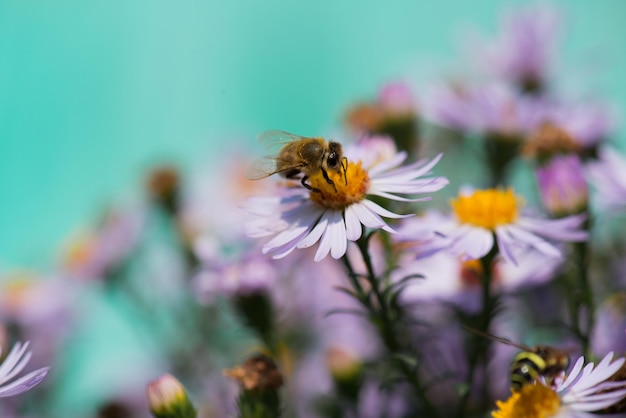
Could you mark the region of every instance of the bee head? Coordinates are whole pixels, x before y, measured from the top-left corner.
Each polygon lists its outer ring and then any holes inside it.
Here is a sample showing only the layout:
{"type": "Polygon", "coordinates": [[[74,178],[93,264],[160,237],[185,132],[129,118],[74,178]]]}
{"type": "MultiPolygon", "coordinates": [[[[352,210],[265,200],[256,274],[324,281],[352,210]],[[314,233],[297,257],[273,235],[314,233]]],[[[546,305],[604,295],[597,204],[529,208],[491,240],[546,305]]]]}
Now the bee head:
{"type": "Polygon", "coordinates": [[[559,370],[566,370],[569,365],[569,357],[566,352],[561,351],[549,346],[538,345],[534,348],[535,353],[542,357],[546,362],[546,368],[550,369],[559,370]]]}
{"type": "Polygon", "coordinates": [[[340,143],[331,141],[329,144],[329,150],[326,162],[328,169],[335,171],[339,173],[341,169],[342,165],[341,164],[343,159],[343,155],[342,146],[340,143]]]}

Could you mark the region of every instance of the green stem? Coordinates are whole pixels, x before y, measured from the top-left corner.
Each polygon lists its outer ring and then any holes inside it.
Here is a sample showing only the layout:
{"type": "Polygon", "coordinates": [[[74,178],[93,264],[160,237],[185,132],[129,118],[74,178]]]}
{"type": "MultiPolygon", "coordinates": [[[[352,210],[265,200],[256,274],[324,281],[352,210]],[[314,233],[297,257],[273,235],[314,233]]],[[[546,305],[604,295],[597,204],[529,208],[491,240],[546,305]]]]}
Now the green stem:
{"type": "MultiPolygon", "coordinates": [[[[481,259],[482,272],[481,279],[482,297],[483,305],[481,313],[478,319],[477,327],[478,331],[487,334],[494,316],[496,303],[496,298],[491,294],[492,266],[493,262],[497,253],[495,245],[490,252],[481,259]]],[[[474,339],[473,349],[469,356],[469,369],[464,391],[459,402],[459,417],[465,416],[467,407],[470,397],[477,369],[480,363],[486,369],[487,365],[486,356],[490,346],[490,340],[477,334],[474,339]]],[[[487,394],[487,387],[484,385],[482,394],[483,400],[486,400],[487,394]]]]}
{"type": "MultiPolygon", "coordinates": [[[[380,280],[376,277],[368,250],[368,237],[363,237],[356,242],[366,267],[367,272],[364,277],[369,285],[369,291],[365,292],[347,256],[342,257],[347,269],[349,277],[359,300],[366,309],[388,352],[394,357],[402,358],[404,354],[402,344],[398,339],[397,326],[394,320],[391,309],[381,289],[380,280]]],[[[440,415],[427,397],[419,379],[417,372],[410,367],[406,362],[399,360],[397,364],[399,370],[413,389],[414,393],[421,402],[428,416],[434,418],[440,415]]]]}
{"type": "Polygon", "coordinates": [[[588,254],[588,247],[586,242],[581,242],[574,245],[577,273],[580,289],[576,302],[575,320],[576,328],[581,344],[582,351],[586,357],[590,358],[590,337],[593,329],[595,318],[595,306],[592,289],[589,279],[587,266],[588,254]],[[581,307],[585,312],[585,330],[579,320],[581,307]]]}

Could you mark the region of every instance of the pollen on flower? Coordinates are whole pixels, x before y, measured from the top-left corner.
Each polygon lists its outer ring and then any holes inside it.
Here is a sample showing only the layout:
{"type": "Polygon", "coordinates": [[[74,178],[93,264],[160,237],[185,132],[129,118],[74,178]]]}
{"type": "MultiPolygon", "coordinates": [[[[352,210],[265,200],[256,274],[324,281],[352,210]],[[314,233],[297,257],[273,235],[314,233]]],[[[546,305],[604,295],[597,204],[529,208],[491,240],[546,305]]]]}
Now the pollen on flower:
{"type": "Polygon", "coordinates": [[[513,393],[510,398],[505,401],[497,401],[496,404],[498,409],[492,412],[492,418],[549,418],[554,416],[558,411],[560,407],[560,400],[558,394],[551,389],[541,384],[528,384],[523,386],[520,390],[513,393]]]}
{"type": "Polygon", "coordinates": [[[343,170],[339,173],[327,169],[328,176],[334,184],[329,184],[324,177],[322,172],[320,171],[310,176],[309,181],[311,186],[319,191],[311,191],[309,199],[326,208],[341,210],[350,205],[359,202],[365,198],[369,185],[369,176],[366,170],[362,168],[361,160],[357,163],[349,162],[347,166],[346,174],[344,179],[343,170]]]}
{"type": "Polygon", "coordinates": [[[517,219],[519,202],[512,189],[510,188],[506,190],[491,189],[483,190],[478,190],[469,195],[462,195],[451,201],[451,205],[457,218],[461,223],[465,223],[491,230],[494,230],[497,226],[512,223],[517,219]]]}

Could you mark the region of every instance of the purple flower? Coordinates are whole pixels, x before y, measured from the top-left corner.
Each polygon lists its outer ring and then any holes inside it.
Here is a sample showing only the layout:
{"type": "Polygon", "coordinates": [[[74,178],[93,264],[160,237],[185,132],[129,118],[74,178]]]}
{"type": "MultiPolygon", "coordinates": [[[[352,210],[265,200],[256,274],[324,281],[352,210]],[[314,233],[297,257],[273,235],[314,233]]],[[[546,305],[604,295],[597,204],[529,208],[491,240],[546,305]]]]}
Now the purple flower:
{"type": "Polygon", "coordinates": [[[203,266],[200,271],[194,278],[192,284],[200,301],[204,303],[210,303],[217,295],[230,297],[258,292],[264,292],[270,289],[278,277],[277,267],[267,259],[256,252],[245,252],[235,257],[228,257],[222,253],[211,254],[211,250],[203,247],[210,246],[210,238],[206,237],[196,242],[197,252],[200,256],[203,266]]]}
{"type": "Polygon", "coordinates": [[[441,125],[460,131],[477,134],[521,139],[535,129],[541,122],[544,115],[546,105],[544,101],[535,97],[521,94],[510,86],[499,82],[493,82],[482,85],[443,85],[431,90],[426,97],[424,113],[426,117],[441,125]]]}
{"type": "Polygon", "coordinates": [[[615,118],[610,108],[604,103],[588,101],[574,103],[560,102],[552,103],[546,110],[544,117],[544,121],[551,122],[567,132],[576,142],[583,149],[588,149],[594,147],[600,142],[607,139],[609,135],[614,128],[615,122],[615,118]]]}
{"type": "MultiPolygon", "coordinates": [[[[416,258],[414,253],[409,249],[402,254],[398,263],[399,267],[392,273],[392,281],[396,281],[413,274],[422,274],[423,279],[413,280],[405,287],[402,293],[402,299],[408,303],[438,301],[449,302],[469,312],[477,312],[482,306],[482,292],[480,275],[483,274],[482,267],[478,260],[463,261],[458,257],[442,251],[435,254],[430,257],[416,258]]],[[[545,283],[555,277],[555,273],[562,264],[562,260],[539,252],[531,251],[523,255],[524,262],[516,265],[502,257],[497,257],[493,267],[492,287],[494,291],[507,292],[514,292],[525,286],[539,285],[545,283]]]]}
{"type": "Polygon", "coordinates": [[[554,9],[545,7],[534,7],[512,13],[503,20],[500,33],[495,41],[475,48],[483,69],[506,80],[516,84],[526,91],[539,91],[543,89],[548,78],[556,44],[558,40],[558,34],[560,23],[560,16],[554,9]]]}
{"type": "Polygon", "coordinates": [[[430,89],[426,94],[423,113],[426,118],[438,124],[460,132],[466,132],[475,130],[478,125],[478,112],[472,101],[473,95],[473,88],[462,84],[458,85],[452,83],[437,85],[430,89]]]}
{"type": "Polygon", "coordinates": [[[14,346],[0,366],[0,398],[14,396],[20,394],[29,390],[41,382],[45,378],[50,368],[46,367],[36,370],[14,380],[13,380],[25,367],[31,357],[31,352],[27,351],[29,342],[23,344],[18,341],[14,346]]]}
{"type": "Polygon", "coordinates": [[[383,86],[379,92],[378,102],[383,109],[388,113],[392,115],[396,115],[413,114],[416,106],[414,97],[409,86],[405,83],[398,81],[389,83],[383,86]]]}
{"type": "Polygon", "coordinates": [[[450,215],[431,215],[426,217],[407,220],[400,230],[399,240],[406,245],[412,245],[415,249],[417,257],[425,257],[444,250],[464,260],[479,259],[488,254],[495,244],[502,258],[515,265],[519,265],[519,258],[532,249],[552,258],[562,258],[561,250],[552,242],[566,241],[582,241],[587,239],[587,232],[579,228],[587,217],[583,214],[555,220],[539,218],[520,213],[519,199],[515,195],[512,189],[505,190],[487,189],[461,195],[451,202],[454,212],[450,215]]]}
{"type": "Polygon", "coordinates": [[[576,153],[567,155],[558,155],[551,158],[544,164],[538,167],[536,173],[540,194],[543,205],[549,213],[557,216],[561,216],[579,213],[586,210],[588,201],[588,188],[584,173],[582,162],[576,153]]]}
{"type": "Polygon", "coordinates": [[[608,148],[603,148],[599,150],[599,160],[587,164],[587,174],[589,178],[589,182],[593,185],[597,192],[597,197],[599,202],[599,206],[610,209],[623,208],[626,203],[626,172],[626,158],[615,151],[608,148]]]}
{"type": "Polygon", "coordinates": [[[626,352],[626,333],[615,332],[626,327],[626,292],[619,292],[610,296],[599,306],[591,340],[592,344],[592,349],[594,353],[605,353],[610,351],[621,352],[626,352]]]}

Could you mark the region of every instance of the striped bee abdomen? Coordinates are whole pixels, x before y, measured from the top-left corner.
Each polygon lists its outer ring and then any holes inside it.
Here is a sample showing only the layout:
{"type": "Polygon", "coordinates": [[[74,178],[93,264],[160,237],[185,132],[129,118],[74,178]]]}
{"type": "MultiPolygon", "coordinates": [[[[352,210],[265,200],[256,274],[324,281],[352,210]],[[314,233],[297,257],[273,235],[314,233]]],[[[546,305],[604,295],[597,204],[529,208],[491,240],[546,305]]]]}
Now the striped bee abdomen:
{"type": "Polygon", "coordinates": [[[513,391],[519,390],[523,385],[534,382],[537,378],[543,374],[546,368],[546,362],[544,358],[536,353],[528,351],[524,351],[516,355],[510,367],[510,373],[511,387],[513,391]]]}

